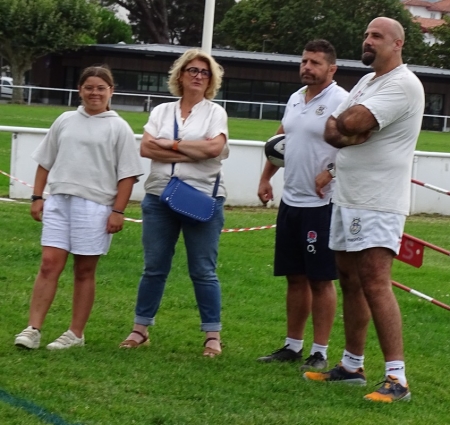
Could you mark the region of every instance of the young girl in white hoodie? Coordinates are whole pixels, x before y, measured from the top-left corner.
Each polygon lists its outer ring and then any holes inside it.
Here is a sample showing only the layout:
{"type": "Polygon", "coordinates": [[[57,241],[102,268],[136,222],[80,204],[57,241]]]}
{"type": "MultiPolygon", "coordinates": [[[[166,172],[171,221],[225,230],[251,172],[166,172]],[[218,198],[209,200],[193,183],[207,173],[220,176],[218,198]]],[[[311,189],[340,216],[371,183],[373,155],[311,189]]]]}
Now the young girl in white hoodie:
{"type": "Polygon", "coordinates": [[[113,234],[122,230],[125,210],[134,184],[142,173],[135,137],[129,125],[115,112],[108,108],[114,89],[113,76],[107,67],[93,66],[85,69],[81,75],[78,88],[82,104],[76,111],[65,112],[55,120],[46,136],[31,156],[38,163],[30,213],[34,219],[43,223],[41,242],[42,246],[42,261],[34,285],[30,309],[28,327],[15,337],[15,346],[36,350],[40,344],[42,325],[56,293],[59,276],[63,271],[70,252],[74,258],[74,289],[72,319],[68,330],[46,347],[51,350],[61,349],[84,345],[84,330],[94,302],[95,292],[95,273],[99,258],[108,252],[113,234]],[[50,195],[44,203],[43,197],[44,187],[48,184],[50,195]]]}

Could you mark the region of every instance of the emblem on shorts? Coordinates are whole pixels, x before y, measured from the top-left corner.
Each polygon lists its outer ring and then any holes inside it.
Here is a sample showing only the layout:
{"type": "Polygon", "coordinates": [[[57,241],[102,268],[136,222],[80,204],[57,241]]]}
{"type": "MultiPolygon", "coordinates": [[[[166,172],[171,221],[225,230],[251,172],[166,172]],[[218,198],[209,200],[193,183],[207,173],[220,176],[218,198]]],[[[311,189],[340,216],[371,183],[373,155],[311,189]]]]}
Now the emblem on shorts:
{"type": "Polygon", "coordinates": [[[359,233],[360,232],[362,227],[360,223],[361,218],[354,218],[351,224],[349,229],[351,234],[355,235],[359,233]]]}
{"type": "Polygon", "coordinates": [[[318,115],[323,115],[325,110],[326,110],[326,106],[324,105],[320,105],[315,112],[317,116],[318,115]]]}
{"type": "Polygon", "coordinates": [[[307,242],[311,244],[311,243],[315,243],[317,240],[317,232],[313,231],[308,231],[307,236],[307,242]]]}

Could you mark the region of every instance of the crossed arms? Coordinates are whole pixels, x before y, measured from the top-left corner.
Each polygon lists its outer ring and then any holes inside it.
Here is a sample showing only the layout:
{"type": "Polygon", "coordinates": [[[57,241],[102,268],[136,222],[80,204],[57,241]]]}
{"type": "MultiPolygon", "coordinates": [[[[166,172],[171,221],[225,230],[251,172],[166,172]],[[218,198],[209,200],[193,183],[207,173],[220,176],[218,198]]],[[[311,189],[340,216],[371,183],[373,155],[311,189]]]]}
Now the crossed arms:
{"type": "Polygon", "coordinates": [[[343,112],[335,119],[332,115],[327,121],[324,136],[326,142],[336,148],[342,148],[347,146],[356,145],[363,143],[369,138],[373,130],[377,128],[378,124],[372,113],[363,105],[354,105],[343,112]]]}
{"type": "Polygon", "coordinates": [[[163,163],[180,162],[194,162],[205,159],[214,158],[220,155],[226,142],[226,138],[224,134],[220,134],[212,139],[192,141],[182,140],[177,146],[178,150],[172,150],[175,140],[163,139],[156,139],[148,133],[144,132],[140,148],[140,153],[142,157],[146,157],[163,163]]]}

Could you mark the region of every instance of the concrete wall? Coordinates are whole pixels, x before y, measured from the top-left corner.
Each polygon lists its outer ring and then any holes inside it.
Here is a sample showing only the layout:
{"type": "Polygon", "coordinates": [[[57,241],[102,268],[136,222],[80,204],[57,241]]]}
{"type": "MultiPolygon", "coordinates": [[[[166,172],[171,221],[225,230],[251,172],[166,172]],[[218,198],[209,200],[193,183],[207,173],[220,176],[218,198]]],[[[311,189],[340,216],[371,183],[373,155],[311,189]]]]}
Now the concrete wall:
{"type": "MultiPolygon", "coordinates": [[[[230,140],[230,157],[223,162],[223,169],[228,195],[226,204],[232,206],[255,206],[261,204],[256,194],[259,180],[265,161],[263,142],[254,141],[230,140]]],[[[45,129],[40,129],[8,127],[0,127],[0,131],[7,131],[12,132],[11,167],[11,175],[31,185],[34,183],[34,176],[37,165],[30,157],[31,152],[35,149],[46,133],[45,129]]],[[[450,153],[415,152],[412,178],[419,181],[450,191],[450,153]]],[[[436,213],[444,215],[450,215],[450,196],[417,185],[412,183],[411,208],[411,214],[426,213],[436,213]]],[[[10,197],[16,199],[29,198],[32,193],[31,188],[11,178],[10,185],[10,197]]],[[[276,207],[279,203],[283,184],[283,168],[272,179],[275,198],[272,205],[276,207]]],[[[140,201],[145,193],[143,185],[146,175],[135,185],[132,196],[132,200],[140,201]]],[[[143,169],[149,172],[151,162],[149,159],[142,158],[143,169]]],[[[141,136],[136,134],[136,149],[138,149],[141,136]]]]}
{"type": "MultiPolygon", "coordinates": [[[[265,158],[263,149],[264,143],[257,141],[248,141],[230,140],[230,157],[223,162],[223,172],[228,193],[227,205],[238,206],[255,206],[260,204],[257,194],[259,179],[265,163],[265,158]]],[[[8,128],[12,132],[11,169],[10,175],[33,186],[34,178],[37,165],[30,157],[31,154],[45,135],[47,130],[39,129],[12,127],[0,127],[1,132],[8,128]]],[[[139,201],[145,196],[144,183],[150,169],[151,160],[142,157],[142,166],[146,173],[134,187],[131,200],[139,201]]],[[[14,199],[25,199],[30,197],[33,189],[11,178],[9,196],[14,199]]],[[[273,177],[273,185],[275,194],[274,205],[279,204],[283,182],[283,168],[273,177]]],[[[139,146],[141,135],[136,135],[136,150],[139,146]]]]}

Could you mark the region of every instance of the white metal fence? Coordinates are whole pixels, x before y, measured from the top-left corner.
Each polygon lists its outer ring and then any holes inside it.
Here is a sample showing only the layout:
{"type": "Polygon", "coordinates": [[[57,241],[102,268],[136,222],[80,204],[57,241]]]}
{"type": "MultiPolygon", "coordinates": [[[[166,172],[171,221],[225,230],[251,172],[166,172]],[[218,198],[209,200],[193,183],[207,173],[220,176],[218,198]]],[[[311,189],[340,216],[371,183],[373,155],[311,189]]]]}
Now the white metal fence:
{"type": "MultiPolygon", "coordinates": [[[[214,99],[214,101],[224,107],[230,117],[280,120],[284,112],[285,104],[261,102],[238,101],[221,99],[214,99]]],[[[8,88],[13,87],[24,88],[24,99],[27,104],[37,103],[57,105],[76,106],[79,104],[78,90],[74,89],[59,89],[46,87],[28,86],[8,86],[8,88]]],[[[173,96],[152,94],[119,92],[115,91],[112,98],[111,107],[116,110],[139,111],[143,111],[148,112],[159,104],[177,99],[173,96]]],[[[8,93],[6,97],[0,90],[0,97],[9,100],[12,96],[8,93]]]]}
{"type": "MultiPolygon", "coordinates": [[[[227,112],[229,117],[242,118],[265,119],[280,120],[283,115],[286,104],[259,102],[240,101],[220,99],[215,99],[214,101],[224,107],[227,112]]],[[[29,86],[8,86],[11,87],[22,87],[24,90],[24,99],[27,104],[37,103],[57,105],[76,106],[79,104],[78,90],[74,89],[61,89],[45,87],[29,86]]],[[[111,103],[111,107],[116,110],[139,111],[149,112],[158,104],[178,99],[172,96],[138,93],[115,92],[111,103]]],[[[422,129],[446,132],[450,131],[450,117],[441,115],[432,115],[424,114],[422,129]]],[[[2,98],[2,91],[0,91],[0,98],[2,98]]],[[[8,98],[12,97],[8,94],[8,98]]]]}

